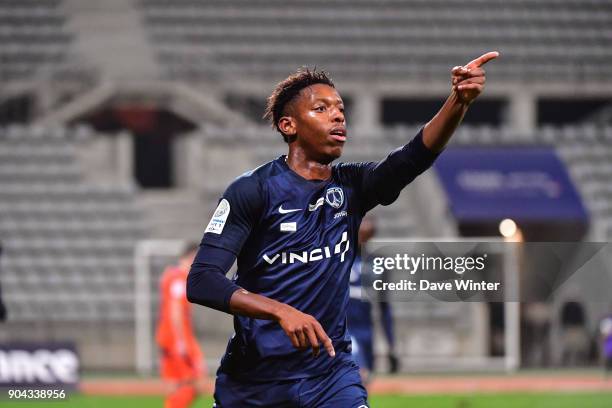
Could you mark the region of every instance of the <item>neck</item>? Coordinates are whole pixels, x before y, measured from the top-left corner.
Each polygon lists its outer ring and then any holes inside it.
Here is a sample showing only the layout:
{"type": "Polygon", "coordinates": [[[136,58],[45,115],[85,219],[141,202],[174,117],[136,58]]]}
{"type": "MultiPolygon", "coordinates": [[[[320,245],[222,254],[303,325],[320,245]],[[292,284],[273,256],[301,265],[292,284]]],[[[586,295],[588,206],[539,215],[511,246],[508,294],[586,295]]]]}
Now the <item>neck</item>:
{"type": "Polygon", "coordinates": [[[291,170],[292,170],[302,177],[308,180],[328,180],[331,176],[331,163],[322,163],[317,160],[309,158],[305,155],[303,151],[299,150],[290,149],[286,161],[291,170]]]}

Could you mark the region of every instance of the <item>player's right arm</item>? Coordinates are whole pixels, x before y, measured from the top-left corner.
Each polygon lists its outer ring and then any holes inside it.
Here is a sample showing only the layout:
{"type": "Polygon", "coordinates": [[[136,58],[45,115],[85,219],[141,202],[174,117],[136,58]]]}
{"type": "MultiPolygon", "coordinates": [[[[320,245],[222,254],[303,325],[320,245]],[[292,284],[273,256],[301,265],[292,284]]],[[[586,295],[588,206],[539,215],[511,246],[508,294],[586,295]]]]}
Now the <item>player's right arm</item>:
{"type": "Polygon", "coordinates": [[[187,299],[192,302],[232,314],[277,321],[296,348],[303,349],[312,347],[314,356],[319,354],[320,343],[324,345],[331,357],[335,355],[331,340],[316,319],[288,305],[258,294],[250,293],[229,280],[226,275],[251,232],[256,226],[263,213],[265,203],[258,182],[249,177],[240,177],[226,191],[207,227],[187,280],[187,299]]]}

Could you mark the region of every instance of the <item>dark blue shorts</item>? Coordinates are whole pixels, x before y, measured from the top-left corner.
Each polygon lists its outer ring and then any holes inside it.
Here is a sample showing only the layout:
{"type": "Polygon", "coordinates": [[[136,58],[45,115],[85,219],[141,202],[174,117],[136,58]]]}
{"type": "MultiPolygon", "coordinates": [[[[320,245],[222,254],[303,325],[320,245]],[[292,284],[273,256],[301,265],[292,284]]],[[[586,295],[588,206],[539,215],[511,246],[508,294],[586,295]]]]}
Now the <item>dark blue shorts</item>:
{"type": "Polygon", "coordinates": [[[216,380],[214,397],[215,401],[214,408],[244,408],[257,407],[280,408],[368,408],[367,401],[367,392],[361,382],[358,366],[352,361],[342,361],[328,373],[319,376],[301,379],[265,382],[238,381],[227,375],[219,372],[216,380]]]}

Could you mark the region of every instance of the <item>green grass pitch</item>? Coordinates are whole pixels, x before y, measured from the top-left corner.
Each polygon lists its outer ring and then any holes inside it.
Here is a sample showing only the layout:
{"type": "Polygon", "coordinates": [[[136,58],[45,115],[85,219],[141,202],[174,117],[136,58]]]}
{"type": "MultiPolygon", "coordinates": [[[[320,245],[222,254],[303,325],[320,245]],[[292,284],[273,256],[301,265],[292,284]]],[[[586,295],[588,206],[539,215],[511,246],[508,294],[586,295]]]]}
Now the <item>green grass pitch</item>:
{"type": "MultiPolygon", "coordinates": [[[[371,408],[404,408],[408,407],[431,408],[571,408],[612,408],[612,393],[560,393],[555,394],[541,393],[534,394],[526,393],[514,393],[510,394],[453,396],[449,395],[423,396],[371,396],[370,401],[371,408]]],[[[41,408],[45,407],[88,408],[106,407],[119,408],[132,408],[163,407],[163,401],[162,397],[111,397],[74,395],[66,401],[58,402],[28,402],[22,401],[16,402],[0,401],[0,405],[4,408],[41,408]]],[[[212,408],[212,397],[202,397],[194,404],[194,408],[212,408]]]]}

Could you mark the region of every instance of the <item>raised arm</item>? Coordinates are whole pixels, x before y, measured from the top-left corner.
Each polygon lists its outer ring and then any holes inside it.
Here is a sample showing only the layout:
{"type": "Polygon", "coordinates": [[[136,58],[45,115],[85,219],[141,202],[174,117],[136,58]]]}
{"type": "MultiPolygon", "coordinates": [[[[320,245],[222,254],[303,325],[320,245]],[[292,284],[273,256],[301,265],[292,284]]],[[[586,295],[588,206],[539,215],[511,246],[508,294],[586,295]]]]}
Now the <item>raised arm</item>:
{"type": "Polygon", "coordinates": [[[498,56],[499,52],[489,52],[463,66],[457,66],[451,70],[453,88],[450,95],[440,110],[421,130],[408,144],[393,151],[381,162],[363,163],[352,168],[352,178],[361,180],[360,190],[363,202],[363,214],[379,204],[387,205],[395,201],[403,188],[431,166],[445,146],[464,116],[469,106],[473,101],[483,90],[485,81],[485,74],[482,65],[498,56]]]}
{"type": "Polygon", "coordinates": [[[453,133],[462,120],[470,104],[482,93],[485,83],[485,72],[482,66],[491,60],[495,59],[499,56],[499,52],[489,52],[470,62],[464,66],[456,66],[451,71],[452,88],[451,93],[440,110],[425,126],[423,132],[423,142],[425,146],[434,152],[440,152],[448,142],[453,133]]]}

